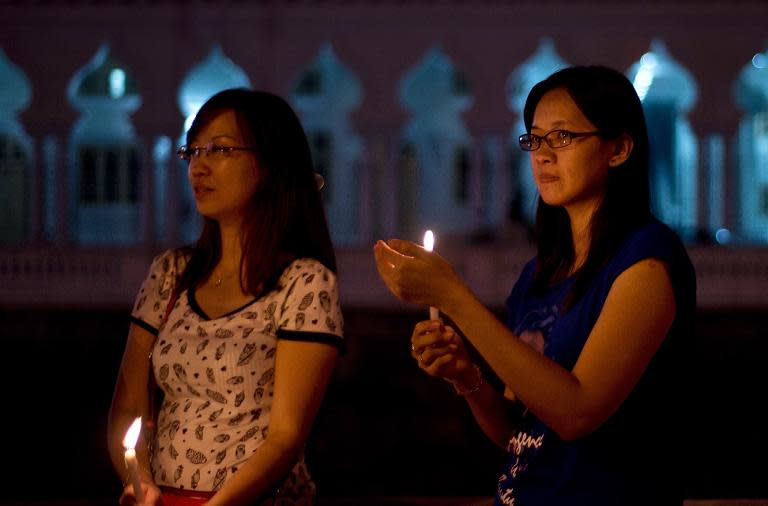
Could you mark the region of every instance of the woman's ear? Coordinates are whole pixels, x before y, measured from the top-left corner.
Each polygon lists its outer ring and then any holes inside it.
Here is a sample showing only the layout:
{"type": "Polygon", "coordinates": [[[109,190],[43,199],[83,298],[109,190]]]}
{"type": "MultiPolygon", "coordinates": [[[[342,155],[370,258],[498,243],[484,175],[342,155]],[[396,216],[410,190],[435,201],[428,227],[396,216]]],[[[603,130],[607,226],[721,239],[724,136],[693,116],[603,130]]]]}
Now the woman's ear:
{"type": "Polygon", "coordinates": [[[614,167],[618,166],[625,162],[629,157],[633,148],[633,139],[628,134],[623,134],[614,141],[613,151],[612,155],[609,159],[609,166],[614,167]]]}

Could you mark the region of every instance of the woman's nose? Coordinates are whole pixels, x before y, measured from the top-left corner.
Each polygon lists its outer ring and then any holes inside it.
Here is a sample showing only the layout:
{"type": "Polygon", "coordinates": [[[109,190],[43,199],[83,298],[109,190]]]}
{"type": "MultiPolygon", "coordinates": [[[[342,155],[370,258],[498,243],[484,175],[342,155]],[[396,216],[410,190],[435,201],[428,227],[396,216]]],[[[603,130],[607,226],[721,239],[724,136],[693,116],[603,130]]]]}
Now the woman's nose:
{"type": "Polygon", "coordinates": [[[533,152],[532,153],[533,160],[538,163],[548,162],[552,162],[556,159],[556,155],[554,149],[549,146],[546,142],[541,142],[539,149],[533,152]]]}
{"type": "Polygon", "coordinates": [[[202,153],[192,157],[189,162],[188,169],[189,176],[202,175],[208,172],[209,169],[206,158],[202,153]]]}

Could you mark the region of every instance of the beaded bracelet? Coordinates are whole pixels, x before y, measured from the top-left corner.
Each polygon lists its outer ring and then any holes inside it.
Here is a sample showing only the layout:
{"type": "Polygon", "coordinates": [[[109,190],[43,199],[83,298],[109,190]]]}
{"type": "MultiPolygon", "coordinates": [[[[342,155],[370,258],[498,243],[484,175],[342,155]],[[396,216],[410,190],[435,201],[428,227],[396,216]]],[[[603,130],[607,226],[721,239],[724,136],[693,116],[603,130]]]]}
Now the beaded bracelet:
{"type": "Polygon", "coordinates": [[[449,381],[453,386],[457,394],[461,396],[465,396],[477,392],[485,382],[484,377],[480,369],[476,364],[472,364],[477,374],[477,381],[469,387],[465,387],[461,382],[449,380],[449,381]]]}

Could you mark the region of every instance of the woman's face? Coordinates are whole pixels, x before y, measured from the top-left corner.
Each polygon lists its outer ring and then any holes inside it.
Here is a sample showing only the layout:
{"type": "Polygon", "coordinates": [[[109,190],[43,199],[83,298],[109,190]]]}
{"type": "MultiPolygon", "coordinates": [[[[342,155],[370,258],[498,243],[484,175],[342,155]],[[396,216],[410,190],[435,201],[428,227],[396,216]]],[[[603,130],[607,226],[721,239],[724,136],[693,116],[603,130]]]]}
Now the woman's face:
{"type": "MultiPolygon", "coordinates": [[[[570,144],[564,147],[552,148],[543,140],[538,150],[530,152],[531,164],[534,178],[541,198],[548,205],[565,207],[569,214],[584,211],[589,217],[603,196],[614,145],[595,135],[573,138],[570,144]]],[[[530,133],[542,136],[554,130],[566,130],[573,133],[594,132],[598,129],[584,116],[567,91],[561,88],[557,88],[546,93],[540,100],[536,107],[530,133]]]]}
{"type": "MultiPolygon", "coordinates": [[[[259,166],[254,152],[246,150],[235,150],[227,152],[219,152],[202,150],[199,155],[193,157],[189,163],[188,174],[198,212],[205,217],[217,220],[221,225],[230,222],[237,224],[241,221],[248,203],[260,184],[263,174],[259,166]]],[[[226,147],[248,147],[241,133],[233,110],[223,110],[204,126],[190,143],[190,148],[215,146],[226,147]]]]}

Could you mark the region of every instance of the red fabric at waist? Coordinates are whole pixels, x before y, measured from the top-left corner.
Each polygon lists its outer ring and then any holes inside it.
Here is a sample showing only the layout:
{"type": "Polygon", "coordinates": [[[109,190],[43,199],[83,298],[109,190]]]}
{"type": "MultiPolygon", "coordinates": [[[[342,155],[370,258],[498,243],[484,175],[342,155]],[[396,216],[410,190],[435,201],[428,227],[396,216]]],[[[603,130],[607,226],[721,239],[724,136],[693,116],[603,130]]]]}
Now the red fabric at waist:
{"type": "Polygon", "coordinates": [[[215,492],[189,490],[185,489],[180,489],[171,487],[161,486],[160,488],[162,492],[162,499],[164,506],[201,506],[206,503],[213,496],[215,492]]]}

